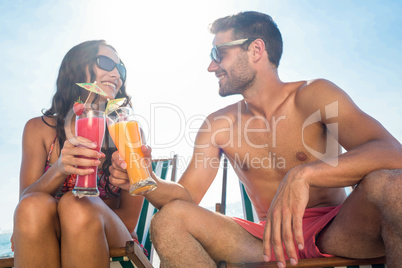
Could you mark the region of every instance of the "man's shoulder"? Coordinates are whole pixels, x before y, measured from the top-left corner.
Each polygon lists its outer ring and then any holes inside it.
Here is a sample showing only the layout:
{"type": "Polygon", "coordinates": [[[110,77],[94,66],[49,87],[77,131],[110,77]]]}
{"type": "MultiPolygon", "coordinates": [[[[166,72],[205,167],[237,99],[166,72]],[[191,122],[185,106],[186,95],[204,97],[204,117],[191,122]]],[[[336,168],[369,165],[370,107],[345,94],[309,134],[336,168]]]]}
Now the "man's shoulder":
{"type": "Polygon", "coordinates": [[[204,122],[203,126],[200,128],[217,129],[222,128],[229,127],[235,123],[238,119],[239,115],[239,111],[241,111],[242,100],[238,102],[230,105],[229,105],[214,112],[208,115],[204,122]]]}
{"type": "Polygon", "coordinates": [[[332,99],[336,96],[340,94],[344,94],[344,92],[336,85],[330,81],[325,79],[321,79],[308,80],[298,88],[295,92],[295,101],[296,105],[301,106],[308,106],[315,102],[319,103],[322,102],[326,102],[332,99]]]}
{"type": "Polygon", "coordinates": [[[318,79],[306,80],[301,86],[297,88],[296,92],[296,96],[301,97],[305,95],[311,94],[315,94],[318,92],[316,91],[321,91],[326,90],[330,88],[336,87],[335,84],[330,81],[325,79],[320,78],[318,79]]]}
{"type": "Polygon", "coordinates": [[[218,120],[224,118],[222,117],[226,117],[235,118],[237,115],[238,117],[238,112],[241,111],[241,108],[243,104],[243,101],[239,101],[239,102],[231,104],[212,113],[208,116],[208,119],[213,120],[218,120]]]}

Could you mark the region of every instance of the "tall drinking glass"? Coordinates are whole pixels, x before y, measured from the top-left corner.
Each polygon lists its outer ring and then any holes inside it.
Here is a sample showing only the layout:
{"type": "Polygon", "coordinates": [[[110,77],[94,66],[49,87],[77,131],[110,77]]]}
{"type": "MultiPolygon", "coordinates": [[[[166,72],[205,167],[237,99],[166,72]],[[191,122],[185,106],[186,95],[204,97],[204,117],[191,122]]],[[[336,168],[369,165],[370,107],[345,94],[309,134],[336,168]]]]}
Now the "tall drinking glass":
{"type": "MultiPolygon", "coordinates": [[[[75,129],[76,131],[76,136],[80,136],[88,139],[97,144],[97,148],[93,149],[99,152],[103,142],[105,130],[105,119],[104,112],[87,109],[85,109],[83,113],[76,117],[75,129]]],[[[97,166],[86,167],[78,166],[78,168],[87,169],[92,169],[96,171],[88,175],[78,175],[75,186],[72,192],[76,196],[80,197],[87,196],[99,196],[99,193],[97,185],[97,166]]],[[[87,158],[82,156],[78,156],[82,158],[87,158]]]]}
{"type": "Polygon", "coordinates": [[[151,177],[148,170],[141,147],[142,144],[140,128],[137,121],[135,119],[134,113],[132,109],[127,107],[121,107],[119,108],[108,112],[106,116],[109,133],[117,148],[127,165],[127,171],[130,182],[130,186],[129,193],[132,195],[141,195],[150,192],[156,188],[156,182],[151,177]]]}

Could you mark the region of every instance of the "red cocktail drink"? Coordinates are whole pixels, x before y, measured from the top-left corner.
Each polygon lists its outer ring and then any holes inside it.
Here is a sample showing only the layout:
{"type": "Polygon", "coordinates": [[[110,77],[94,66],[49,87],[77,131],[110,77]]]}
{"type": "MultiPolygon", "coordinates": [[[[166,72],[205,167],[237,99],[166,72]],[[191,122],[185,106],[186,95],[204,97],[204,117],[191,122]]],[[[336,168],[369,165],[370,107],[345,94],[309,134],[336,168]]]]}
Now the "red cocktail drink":
{"type": "MultiPolygon", "coordinates": [[[[76,136],[80,136],[88,139],[97,144],[97,148],[93,149],[99,152],[103,142],[105,129],[105,120],[104,113],[100,111],[89,110],[85,110],[81,115],[76,117],[76,123],[75,127],[76,131],[76,136]]],[[[87,169],[92,169],[96,171],[88,175],[78,175],[75,186],[72,192],[76,196],[80,197],[85,196],[99,196],[99,192],[97,186],[97,166],[93,166],[87,167],[78,166],[78,168],[87,169]]]]}

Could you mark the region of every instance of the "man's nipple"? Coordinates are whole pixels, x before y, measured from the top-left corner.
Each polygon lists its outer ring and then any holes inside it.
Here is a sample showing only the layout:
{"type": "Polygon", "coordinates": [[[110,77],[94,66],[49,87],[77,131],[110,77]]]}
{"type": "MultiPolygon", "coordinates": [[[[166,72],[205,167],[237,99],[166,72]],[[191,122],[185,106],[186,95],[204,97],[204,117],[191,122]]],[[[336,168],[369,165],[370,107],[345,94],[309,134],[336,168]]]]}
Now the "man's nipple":
{"type": "Polygon", "coordinates": [[[307,160],[307,155],[303,152],[297,152],[296,154],[296,158],[300,161],[304,161],[307,160]]]}

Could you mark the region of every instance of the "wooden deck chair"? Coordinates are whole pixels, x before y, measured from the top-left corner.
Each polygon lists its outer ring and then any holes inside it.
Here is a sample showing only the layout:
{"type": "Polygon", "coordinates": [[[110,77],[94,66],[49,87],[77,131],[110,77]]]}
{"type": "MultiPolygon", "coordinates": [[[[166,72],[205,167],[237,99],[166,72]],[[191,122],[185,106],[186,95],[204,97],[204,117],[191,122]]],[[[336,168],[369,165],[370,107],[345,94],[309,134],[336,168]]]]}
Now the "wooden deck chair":
{"type": "MultiPolygon", "coordinates": [[[[150,221],[154,213],[158,210],[152,206],[147,200],[144,200],[143,208],[142,208],[139,220],[135,229],[140,242],[148,252],[148,256],[145,255],[143,249],[138,244],[133,241],[129,241],[126,243],[126,247],[114,248],[110,248],[110,267],[113,268],[117,267],[130,268],[138,267],[139,268],[152,268],[152,259],[154,250],[151,242],[149,233],[150,221]]],[[[152,165],[155,174],[159,177],[165,180],[168,174],[170,173],[170,180],[175,182],[176,178],[177,160],[177,155],[174,155],[173,158],[153,160],[152,165]]],[[[14,258],[10,257],[5,258],[0,258],[0,267],[12,268],[14,265],[14,258]]]]}
{"type": "MultiPolygon", "coordinates": [[[[129,268],[136,267],[143,268],[153,267],[152,262],[154,254],[154,249],[150,237],[149,229],[152,216],[157,212],[157,209],[145,199],[143,205],[139,219],[135,230],[138,236],[139,243],[142,244],[148,253],[146,257],[141,247],[136,243],[132,241],[127,241],[126,247],[110,249],[111,261],[111,268],[118,267],[129,268]]],[[[170,181],[176,181],[177,159],[177,155],[174,155],[173,158],[165,159],[153,160],[152,167],[155,174],[162,179],[166,180],[170,168],[170,181]]]]}
{"type": "MultiPolygon", "coordinates": [[[[385,263],[385,257],[369,259],[353,259],[337,257],[330,258],[325,258],[305,259],[299,260],[298,265],[292,266],[288,260],[285,267],[306,268],[322,267],[331,268],[375,268],[382,268],[387,267],[385,263]]],[[[254,222],[259,222],[257,215],[243,184],[239,181],[242,200],[244,219],[254,222]]],[[[277,268],[277,263],[273,261],[269,262],[249,263],[227,263],[224,261],[220,261],[218,267],[221,268],[227,267],[232,268],[277,268]]],[[[226,191],[227,177],[227,165],[224,164],[223,180],[221,189],[226,191]]],[[[221,203],[220,205],[220,212],[224,211],[221,203]]],[[[223,161],[227,161],[226,156],[223,161]]],[[[218,203],[216,207],[219,207],[218,203]]]]}

